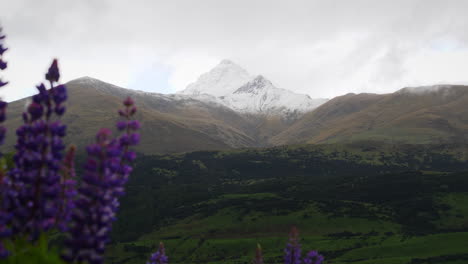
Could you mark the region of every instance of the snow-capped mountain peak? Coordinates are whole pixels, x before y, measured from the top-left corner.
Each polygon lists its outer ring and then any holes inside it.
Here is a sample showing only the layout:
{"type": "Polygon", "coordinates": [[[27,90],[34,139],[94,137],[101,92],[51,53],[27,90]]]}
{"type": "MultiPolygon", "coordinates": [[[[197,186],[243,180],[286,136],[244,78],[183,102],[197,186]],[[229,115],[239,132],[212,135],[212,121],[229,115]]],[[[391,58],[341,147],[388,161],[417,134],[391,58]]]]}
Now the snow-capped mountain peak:
{"type": "Polygon", "coordinates": [[[196,82],[188,85],[186,89],[180,92],[181,94],[192,95],[209,94],[218,97],[230,94],[252,78],[248,72],[233,62],[227,59],[223,60],[215,67],[207,73],[201,75],[196,82]]]}
{"type": "Polygon", "coordinates": [[[253,93],[258,94],[259,91],[265,88],[269,88],[274,86],[271,82],[261,75],[259,75],[255,77],[255,78],[243,85],[232,93],[236,94],[247,93],[253,93]]]}
{"type": "Polygon", "coordinates": [[[230,60],[223,60],[217,66],[207,73],[200,76],[196,82],[189,85],[180,94],[191,96],[200,100],[210,100],[216,103],[220,103],[236,111],[246,113],[276,115],[288,116],[295,115],[309,111],[317,107],[328,100],[324,99],[313,99],[309,96],[304,94],[298,94],[288,90],[275,87],[272,82],[267,79],[262,75],[252,76],[245,70],[230,60]]]}

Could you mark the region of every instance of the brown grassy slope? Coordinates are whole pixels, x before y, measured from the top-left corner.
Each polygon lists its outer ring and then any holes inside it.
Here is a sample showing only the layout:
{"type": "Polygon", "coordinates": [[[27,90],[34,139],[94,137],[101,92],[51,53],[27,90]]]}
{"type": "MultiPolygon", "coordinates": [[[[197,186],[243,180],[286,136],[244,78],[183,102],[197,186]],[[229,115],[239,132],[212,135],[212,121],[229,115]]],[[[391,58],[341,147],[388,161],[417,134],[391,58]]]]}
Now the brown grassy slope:
{"type": "Polygon", "coordinates": [[[312,143],[347,142],[361,140],[380,140],[413,143],[428,143],[464,141],[468,130],[468,86],[444,86],[435,91],[428,92],[417,89],[416,91],[405,88],[395,93],[382,95],[370,94],[350,94],[332,99],[314,111],[307,114],[286,130],[271,139],[271,144],[312,143]]]}
{"type": "MultiPolygon", "coordinates": [[[[244,147],[255,146],[255,141],[247,133],[250,125],[248,121],[236,113],[226,108],[217,107],[189,100],[175,103],[167,100],[167,98],[155,96],[145,93],[140,93],[120,88],[95,80],[88,82],[78,79],[67,84],[70,99],[67,103],[67,112],[63,120],[68,126],[68,132],[67,141],[83,146],[93,141],[95,134],[99,128],[106,127],[113,128],[117,117],[117,109],[121,108],[121,101],[130,94],[135,100],[139,110],[136,118],[142,122],[142,141],[138,150],[148,154],[182,152],[200,150],[227,149],[237,147],[244,147]]],[[[23,99],[10,103],[8,110],[8,120],[6,125],[9,129],[6,147],[11,149],[16,139],[14,131],[21,123],[20,115],[23,111],[28,99],[23,99]]]]}

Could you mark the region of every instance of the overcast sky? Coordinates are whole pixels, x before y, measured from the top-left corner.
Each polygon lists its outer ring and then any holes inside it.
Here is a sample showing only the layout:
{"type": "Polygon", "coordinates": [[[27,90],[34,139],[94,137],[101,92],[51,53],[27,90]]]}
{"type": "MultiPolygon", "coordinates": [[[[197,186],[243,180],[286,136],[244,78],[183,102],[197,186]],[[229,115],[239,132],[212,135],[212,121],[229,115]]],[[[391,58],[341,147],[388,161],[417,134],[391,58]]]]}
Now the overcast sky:
{"type": "Polygon", "coordinates": [[[364,1],[344,0],[340,1],[248,0],[169,0],[165,1],[149,0],[0,0],[0,22],[8,36],[6,45],[11,49],[5,54],[10,68],[2,75],[11,83],[0,94],[9,101],[31,95],[35,91],[34,85],[41,81],[53,57],[58,57],[64,82],[83,76],[90,76],[119,86],[155,92],[170,93],[183,89],[201,74],[209,70],[225,58],[231,59],[253,74],[262,74],[277,86],[316,97],[331,97],[351,92],[366,92],[383,93],[396,91],[402,87],[445,83],[468,84],[468,1],[449,0],[395,1],[364,1]]]}

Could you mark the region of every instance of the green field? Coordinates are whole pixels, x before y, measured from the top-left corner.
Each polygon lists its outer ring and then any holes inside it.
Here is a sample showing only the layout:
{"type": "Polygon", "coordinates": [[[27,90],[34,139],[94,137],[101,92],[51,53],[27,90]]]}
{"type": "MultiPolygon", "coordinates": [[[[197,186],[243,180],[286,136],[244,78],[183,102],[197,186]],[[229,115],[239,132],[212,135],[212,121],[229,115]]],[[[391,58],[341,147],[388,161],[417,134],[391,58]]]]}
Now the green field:
{"type": "Polygon", "coordinates": [[[328,263],[384,264],[435,263],[468,263],[468,172],[468,165],[462,148],[442,146],[373,146],[361,147],[337,145],[294,147],[224,152],[200,152],[169,156],[148,156],[139,158],[114,229],[113,242],[107,253],[109,263],[143,263],[160,242],[164,241],[171,263],[250,263],[257,243],[264,249],[265,263],[281,263],[289,229],[293,225],[299,227],[303,251],[318,249],[326,258],[328,263]]]}

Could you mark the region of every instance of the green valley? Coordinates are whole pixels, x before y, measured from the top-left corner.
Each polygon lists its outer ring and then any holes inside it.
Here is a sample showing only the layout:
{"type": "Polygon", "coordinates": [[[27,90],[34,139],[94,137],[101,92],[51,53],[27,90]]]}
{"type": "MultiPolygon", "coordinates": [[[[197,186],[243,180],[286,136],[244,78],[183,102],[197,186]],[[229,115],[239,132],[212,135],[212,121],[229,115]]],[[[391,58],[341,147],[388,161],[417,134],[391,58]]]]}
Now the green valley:
{"type": "Polygon", "coordinates": [[[352,145],[308,145],[227,151],[209,151],[170,155],[145,156],[138,159],[117,221],[114,226],[113,244],[108,251],[108,263],[141,263],[160,241],[164,242],[172,263],[251,263],[257,241],[264,249],[266,263],[281,263],[288,231],[292,225],[299,227],[303,250],[318,249],[326,258],[328,263],[389,263],[467,263],[468,251],[464,243],[468,238],[468,149],[464,146],[436,145],[393,145],[376,142],[363,142],[352,145]]]}

